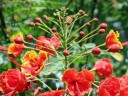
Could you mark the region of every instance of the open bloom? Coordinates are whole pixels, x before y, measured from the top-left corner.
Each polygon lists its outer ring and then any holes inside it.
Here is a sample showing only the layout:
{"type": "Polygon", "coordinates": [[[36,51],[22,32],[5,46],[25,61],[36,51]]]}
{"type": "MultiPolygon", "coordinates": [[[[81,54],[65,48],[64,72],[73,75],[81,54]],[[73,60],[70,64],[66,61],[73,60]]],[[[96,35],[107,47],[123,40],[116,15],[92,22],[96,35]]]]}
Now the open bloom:
{"type": "Polygon", "coordinates": [[[116,52],[114,51],[113,51],[114,50],[115,47],[115,50],[117,50],[118,51],[123,48],[123,47],[121,43],[118,39],[120,34],[117,32],[115,33],[112,29],[106,37],[106,44],[107,48],[112,52],[116,52]],[[115,44],[117,47],[113,46],[115,44]],[[113,49],[111,50],[111,47],[113,49]],[[118,47],[118,50],[117,49],[118,47]]]}
{"type": "Polygon", "coordinates": [[[128,76],[125,76],[125,75],[121,77],[120,80],[120,96],[128,96],[128,76]]]}
{"type": "Polygon", "coordinates": [[[39,94],[38,96],[62,96],[67,92],[64,90],[51,90],[53,91],[49,91],[44,93],[39,94]]]}
{"type": "Polygon", "coordinates": [[[15,43],[11,44],[8,48],[8,53],[11,54],[16,57],[20,55],[25,48],[25,45],[23,44],[16,44],[15,43]]]}
{"type": "Polygon", "coordinates": [[[16,91],[17,92],[21,93],[24,92],[25,88],[26,88],[27,82],[25,75],[22,73],[17,69],[11,69],[6,72],[3,72],[0,76],[0,90],[4,96],[6,95],[7,96],[15,96],[16,91]]]}
{"type": "Polygon", "coordinates": [[[112,73],[113,72],[113,68],[111,63],[109,59],[105,58],[104,58],[101,60],[96,61],[94,66],[96,70],[97,75],[101,78],[109,77],[112,73]]]}
{"type": "Polygon", "coordinates": [[[84,96],[84,94],[88,92],[91,88],[91,85],[94,81],[94,74],[91,72],[85,69],[80,72],[77,73],[77,70],[74,68],[70,68],[72,69],[67,69],[64,73],[62,79],[62,81],[66,83],[67,88],[70,95],[75,96],[84,96]]]}
{"type": "Polygon", "coordinates": [[[55,53],[55,50],[58,50],[60,46],[60,42],[57,37],[53,36],[50,38],[46,38],[45,36],[42,36],[38,37],[38,38],[36,42],[36,48],[47,52],[52,55],[56,54],[55,53]]]}
{"type": "MultiPolygon", "coordinates": [[[[120,82],[118,78],[114,77],[110,77],[100,82],[99,86],[98,91],[99,96],[120,96],[120,82]]],[[[121,96],[125,96],[127,95],[123,95],[121,96]]]]}
{"type": "Polygon", "coordinates": [[[37,56],[37,53],[35,51],[31,50],[31,51],[26,52],[22,59],[22,64],[23,62],[22,67],[22,72],[24,72],[26,74],[36,76],[40,73],[39,72],[43,70],[46,59],[47,61],[47,56],[46,52],[42,51],[41,50],[37,56]]]}

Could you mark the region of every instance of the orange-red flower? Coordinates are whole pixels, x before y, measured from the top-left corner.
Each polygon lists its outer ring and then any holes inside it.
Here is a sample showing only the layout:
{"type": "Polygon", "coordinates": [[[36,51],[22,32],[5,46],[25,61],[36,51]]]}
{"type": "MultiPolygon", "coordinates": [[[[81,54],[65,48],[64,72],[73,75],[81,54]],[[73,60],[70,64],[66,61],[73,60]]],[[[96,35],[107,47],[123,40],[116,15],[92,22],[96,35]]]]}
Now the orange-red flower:
{"type": "Polygon", "coordinates": [[[75,96],[84,96],[84,94],[88,92],[91,88],[91,85],[94,81],[94,74],[91,72],[85,69],[80,72],[77,73],[77,70],[74,68],[70,68],[72,69],[67,69],[64,73],[62,79],[62,81],[66,83],[67,88],[70,95],[75,96]]]}
{"type": "Polygon", "coordinates": [[[64,90],[51,90],[53,91],[49,91],[44,93],[39,94],[38,96],[62,96],[67,92],[64,90]]]}
{"type": "Polygon", "coordinates": [[[7,96],[15,96],[16,91],[17,92],[21,93],[25,90],[27,83],[27,81],[25,75],[22,73],[17,69],[10,69],[9,71],[5,72],[3,72],[0,76],[0,90],[4,96],[6,95],[7,96]]]}
{"type": "Polygon", "coordinates": [[[128,76],[125,76],[125,75],[121,77],[120,80],[120,96],[128,96],[128,76]]]}
{"type": "Polygon", "coordinates": [[[16,57],[20,55],[25,48],[25,45],[23,44],[16,44],[15,43],[11,44],[8,48],[8,53],[11,54],[16,57]]]}
{"type": "Polygon", "coordinates": [[[111,76],[112,72],[113,72],[113,68],[111,63],[109,59],[105,58],[104,58],[101,60],[96,61],[94,66],[96,70],[97,75],[101,78],[103,78],[111,76]]]}
{"type": "MultiPolygon", "coordinates": [[[[113,47],[111,47],[113,44],[116,44],[119,45],[120,49],[122,49],[123,47],[121,43],[118,39],[120,34],[118,32],[115,33],[113,30],[110,31],[109,34],[106,36],[106,45],[108,49],[110,49],[111,51],[113,50],[113,47]],[[110,48],[112,48],[112,50],[110,48]]],[[[115,50],[117,50],[118,51],[116,47],[114,47],[114,48],[116,48],[115,50]]]]}
{"type": "Polygon", "coordinates": [[[22,59],[22,64],[23,62],[22,67],[22,72],[26,73],[24,74],[34,75],[32,76],[36,76],[40,73],[39,72],[43,70],[46,59],[47,61],[47,56],[46,52],[42,51],[40,51],[38,55],[37,55],[35,51],[31,50],[31,51],[26,52],[22,59]]]}
{"type": "MultiPolygon", "coordinates": [[[[110,77],[100,82],[99,86],[98,91],[99,96],[120,96],[120,82],[118,78],[114,77],[110,77]]],[[[124,94],[124,96],[125,96],[125,95],[124,94]]]]}
{"type": "Polygon", "coordinates": [[[36,42],[36,48],[47,52],[52,55],[56,54],[55,53],[55,50],[58,50],[60,46],[60,42],[57,37],[53,36],[50,38],[46,38],[45,36],[42,36],[38,37],[38,38],[36,42]]]}

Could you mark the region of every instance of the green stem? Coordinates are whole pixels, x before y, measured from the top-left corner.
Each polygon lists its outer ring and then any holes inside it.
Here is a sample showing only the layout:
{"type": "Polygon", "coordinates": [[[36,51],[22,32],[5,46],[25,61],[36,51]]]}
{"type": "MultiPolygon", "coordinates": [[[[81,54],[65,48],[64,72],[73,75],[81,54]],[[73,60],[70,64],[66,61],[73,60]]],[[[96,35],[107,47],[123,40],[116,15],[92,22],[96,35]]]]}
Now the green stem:
{"type": "Polygon", "coordinates": [[[50,90],[52,90],[51,87],[50,87],[46,84],[40,79],[36,77],[35,78],[43,84],[50,90]]]}
{"type": "Polygon", "coordinates": [[[88,96],[90,96],[92,91],[91,89],[88,94],[88,96]]]}
{"type": "Polygon", "coordinates": [[[94,85],[97,89],[99,86],[93,83],[91,84],[94,85]]]}

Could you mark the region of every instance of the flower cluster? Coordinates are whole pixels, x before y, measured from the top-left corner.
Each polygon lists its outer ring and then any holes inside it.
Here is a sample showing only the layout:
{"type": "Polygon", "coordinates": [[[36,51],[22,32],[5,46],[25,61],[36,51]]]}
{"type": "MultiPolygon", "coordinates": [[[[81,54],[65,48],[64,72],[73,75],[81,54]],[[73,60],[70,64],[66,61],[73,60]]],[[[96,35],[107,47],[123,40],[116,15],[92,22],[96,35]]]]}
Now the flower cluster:
{"type": "Polygon", "coordinates": [[[29,26],[39,28],[46,32],[51,36],[48,37],[44,36],[40,36],[36,38],[30,34],[26,35],[26,40],[21,32],[11,37],[12,42],[8,48],[2,47],[0,45],[0,50],[7,51],[10,57],[8,59],[20,69],[9,69],[8,71],[4,72],[0,75],[0,91],[3,95],[10,96],[14,96],[18,93],[21,93],[27,90],[34,90],[33,95],[44,96],[85,96],[86,93],[89,96],[91,96],[91,92],[96,90],[93,90],[93,88],[96,87],[98,96],[128,96],[128,76],[123,76],[120,78],[118,78],[112,74],[114,70],[113,69],[112,61],[108,58],[102,58],[94,62],[94,67],[90,70],[86,68],[79,68],[81,69],[72,68],[75,60],[83,57],[84,56],[92,55],[97,56],[104,52],[119,52],[123,47],[128,45],[127,41],[123,43],[119,40],[120,32],[114,32],[114,30],[110,30],[106,37],[106,41],[99,45],[89,48],[83,49],[84,43],[89,39],[97,35],[101,35],[105,33],[108,26],[106,23],[101,23],[97,28],[86,34],[83,29],[85,27],[90,27],[92,23],[97,23],[99,18],[95,18],[85,23],[79,28],[75,30],[74,26],[75,22],[82,18],[87,18],[88,14],[85,11],[81,10],[76,14],[72,15],[67,15],[66,8],[62,8],[53,14],[57,17],[54,19],[45,15],[41,18],[37,17],[34,22],[30,22],[29,26]],[[53,71],[47,66],[51,65],[54,66],[54,71],[57,71],[59,63],[57,62],[61,62],[62,64],[59,69],[63,75],[61,76],[62,78],[58,80],[58,78],[46,78],[49,79],[56,80],[64,84],[60,89],[52,90],[52,88],[46,84],[45,76],[41,76],[38,74],[44,75],[43,73],[46,67],[46,72],[53,71]],[[37,85],[38,81],[48,88],[50,90],[42,93],[39,91],[44,91],[42,87],[34,88],[33,83],[37,85]],[[50,28],[45,22],[50,22],[54,23],[57,27],[50,28]],[[21,57],[21,64],[16,61],[14,57],[21,57]],[[76,52],[76,45],[80,45],[80,51],[76,52]],[[97,78],[100,78],[99,81],[94,80],[97,78]],[[54,57],[57,60],[53,60],[54,57]]]}

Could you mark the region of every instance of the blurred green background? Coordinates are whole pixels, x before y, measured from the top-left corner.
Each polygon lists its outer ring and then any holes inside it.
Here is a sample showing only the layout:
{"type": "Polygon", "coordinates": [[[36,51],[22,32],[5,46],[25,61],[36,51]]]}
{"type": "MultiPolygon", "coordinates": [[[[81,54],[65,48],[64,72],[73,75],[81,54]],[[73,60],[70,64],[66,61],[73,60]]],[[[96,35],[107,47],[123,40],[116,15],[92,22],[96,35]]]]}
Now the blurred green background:
{"type": "MultiPolygon", "coordinates": [[[[102,43],[105,42],[105,38],[109,31],[112,29],[116,31],[119,31],[121,38],[120,36],[120,41],[123,42],[128,41],[128,0],[0,0],[0,46],[7,46],[11,43],[10,38],[14,33],[20,32],[24,33],[24,36],[28,35],[26,34],[31,34],[36,38],[41,35],[47,35],[47,33],[46,33],[41,30],[37,28],[33,28],[29,26],[29,22],[34,21],[35,18],[38,17],[42,18],[43,15],[52,16],[53,16],[53,12],[54,12],[58,9],[64,6],[69,9],[68,14],[73,14],[77,13],[81,8],[83,10],[90,16],[86,19],[82,19],[77,22],[75,26],[77,28],[89,20],[94,19],[92,18],[97,17],[99,19],[98,23],[93,23],[89,29],[82,29],[84,30],[86,34],[91,30],[95,29],[100,23],[104,22],[108,24],[108,27],[105,34],[95,36],[95,38],[89,40],[88,43],[91,42],[96,43],[97,45],[102,43]]],[[[98,59],[103,58],[101,57],[106,57],[110,58],[113,63],[114,69],[114,73],[112,74],[118,77],[122,76],[123,74],[127,74],[128,76],[128,47],[127,45],[124,49],[120,51],[120,54],[113,55],[108,53],[102,54],[99,56],[94,56],[92,55],[87,58],[80,58],[82,59],[78,61],[75,61],[73,66],[71,67],[83,68],[85,67],[85,63],[88,63],[88,68],[92,67],[93,63],[98,59]]],[[[8,56],[7,54],[0,51],[0,73],[14,67],[16,67],[8,61],[8,56]]],[[[50,23],[49,22],[49,27],[51,27],[55,26],[54,24],[50,23]]],[[[50,81],[49,85],[52,84],[55,86],[53,81],[50,81]]],[[[31,96],[29,95],[22,95],[25,96],[31,96]]],[[[53,89],[55,89],[54,86],[53,89]]]]}

